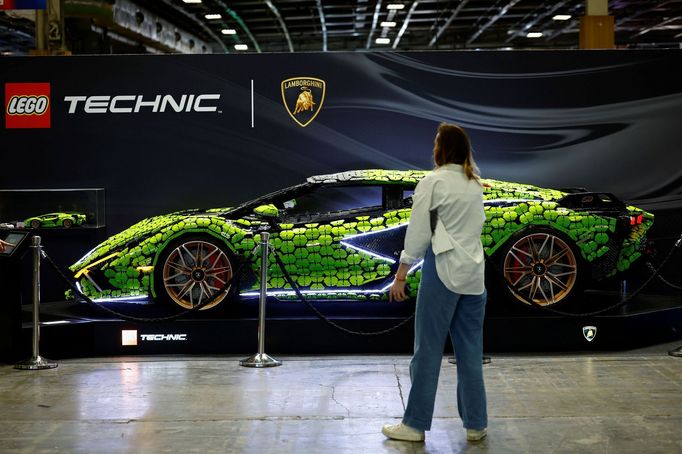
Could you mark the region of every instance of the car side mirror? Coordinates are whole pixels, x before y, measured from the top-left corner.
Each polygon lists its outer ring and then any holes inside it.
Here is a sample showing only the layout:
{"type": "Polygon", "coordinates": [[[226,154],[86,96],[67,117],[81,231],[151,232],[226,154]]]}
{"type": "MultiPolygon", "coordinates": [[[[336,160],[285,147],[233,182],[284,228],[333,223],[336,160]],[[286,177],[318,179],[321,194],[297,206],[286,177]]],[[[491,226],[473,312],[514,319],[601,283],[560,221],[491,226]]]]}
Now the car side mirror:
{"type": "Polygon", "coordinates": [[[279,216],[279,211],[274,204],[269,204],[265,205],[261,205],[253,209],[254,214],[259,217],[269,219],[277,219],[279,216]]]}

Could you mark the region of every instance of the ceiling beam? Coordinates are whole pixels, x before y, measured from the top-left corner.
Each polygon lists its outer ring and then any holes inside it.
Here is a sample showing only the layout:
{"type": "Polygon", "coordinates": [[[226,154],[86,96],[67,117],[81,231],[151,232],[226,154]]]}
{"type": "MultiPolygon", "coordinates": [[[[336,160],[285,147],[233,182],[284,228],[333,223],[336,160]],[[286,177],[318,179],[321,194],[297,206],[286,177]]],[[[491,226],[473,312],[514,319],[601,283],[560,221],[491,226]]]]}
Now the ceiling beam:
{"type": "Polygon", "coordinates": [[[393,43],[392,48],[396,49],[411,20],[413,14],[419,4],[419,0],[415,0],[412,4],[402,25],[393,43]]]}
{"type": "Polygon", "coordinates": [[[520,29],[515,31],[510,35],[506,41],[508,43],[517,37],[525,33],[539,22],[549,16],[555,13],[558,9],[562,8],[566,5],[567,1],[563,1],[556,4],[551,8],[540,14],[536,15],[534,19],[527,23],[520,29]]]}
{"type": "Polygon", "coordinates": [[[323,42],[322,50],[325,52],[328,50],[327,45],[327,30],[326,26],[325,17],[321,0],[317,0],[316,2],[321,25],[321,29],[323,42]]]}
{"type": "Polygon", "coordinates": [[[260,46],[248,27],[239,15],[233,10],[228,7],[223,1],[219,0],[215,0],[219,6],[221,6],[227,13],[240,27],[246,34],[251,41],[256,51],[259,53],[261,52],[260,46]]]}
{"type": "Polygon", "coordinates": [[[506,14],[510,8],[517,4],[520,0],[511,0],[508,4],[501,8],[500,12],[491,18],[468,39],[466,44],[468,45],[472,44],[475,40],[491,26],[506,14]]]}
{"type": "Polygon", "coordinates": [[[163,0],[164,3],[171,7],[185,16],[195,23],[201,28],[210,36],[216,41],[225,53],[229,53],[228,48],[220,37],[213,32],[203,21],[199,19],[193,14],[176,5],[170,0],[163,0]]]}
{"type": "Polygon", "coordinates": [[[616,27],[628,21],[636,18],[642,15],[647,13],[658,9],[670,3],[670,1],[665,1],[654,6],[648,9],[640,10],[633,14],[619,19],[615,23],[616,27]]]}
{"type": "Polygon", "coordinates": [[[286,25],[277,7],[273,4],[271,0],[265,0],[265,2],[272,12],[276,17],[277,21],[278,21],[287,42],[290,52],[294,52],[293,44],[292,43],[291,38],[286,25]]]}
{"type": "Polygon", "coordinates": [[[575,31],[579,25],[579,21],[576,19],[572,19],[567,25],[560,29],[546,36],[544,40],[546,42],[551,40],[562,34],[566,33],[570,31],[575,31]]]}
{"type": "Polygon", "coordinates": [[[669,23],[674,22],[680,19],[682,17],[680,16],[676,16],[678,17],[673,17],[660,22],[650,27],[643,29],[637,33],[631,36],[631,38],[634,38],[645,34],[649,32],[665,25],[669,23]]]}
{"type": "Polygon", "coordinates": [[[372,39],[378,22],[379,14],[380,14],[382,1],[381,0],[377,0],[374,13],[373,18],[371,29],[368,35],[366,46],[366,49],[369,49],[371,44],[372,39]]]}
{"type": "Polygon", "coordinates": [[[434,35],[429,43],[429,47],[433,47],[437,41],[440,37],[450,25],[460,12],[463,8],[468,2],[468,0],[461,0],[459,4],[455,9],[451,15],[447,20],[437,31],[435,35],[434,35]]]}

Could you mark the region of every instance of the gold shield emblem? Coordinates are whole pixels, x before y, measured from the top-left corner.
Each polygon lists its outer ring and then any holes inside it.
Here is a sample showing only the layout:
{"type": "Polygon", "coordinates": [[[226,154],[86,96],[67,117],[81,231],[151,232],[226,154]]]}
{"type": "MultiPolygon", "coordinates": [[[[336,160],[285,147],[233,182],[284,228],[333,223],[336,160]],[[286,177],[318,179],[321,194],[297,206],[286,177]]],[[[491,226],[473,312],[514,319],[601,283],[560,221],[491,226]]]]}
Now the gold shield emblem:
{"type": "Polygon", "coordinates": [[[326,82],[320,79],[311,77],[297,77],[284,80],[281,84],[282,99],[286,109],[289,114],[301,127],[305,127],[312,122],[319,113],[323,104],[326,92],[326,82]]]}

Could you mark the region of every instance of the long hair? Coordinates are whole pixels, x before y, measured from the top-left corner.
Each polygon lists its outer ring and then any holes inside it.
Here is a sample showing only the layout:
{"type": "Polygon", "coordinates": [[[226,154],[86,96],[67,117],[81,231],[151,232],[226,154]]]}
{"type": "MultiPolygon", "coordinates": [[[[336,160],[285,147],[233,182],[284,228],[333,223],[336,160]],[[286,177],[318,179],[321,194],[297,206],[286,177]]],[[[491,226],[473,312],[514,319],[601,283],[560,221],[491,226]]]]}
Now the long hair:
{"type": "Polygon", "coordinates": [[[440,123],[434,143],[434,159],[436,166],[441,166],[450,163],[461,165],[468,179],[473,179],[480,183],[479,171],[473,158],[473,154],[470,140],[468,134],[459,125],[444,123],[440,123]]]}

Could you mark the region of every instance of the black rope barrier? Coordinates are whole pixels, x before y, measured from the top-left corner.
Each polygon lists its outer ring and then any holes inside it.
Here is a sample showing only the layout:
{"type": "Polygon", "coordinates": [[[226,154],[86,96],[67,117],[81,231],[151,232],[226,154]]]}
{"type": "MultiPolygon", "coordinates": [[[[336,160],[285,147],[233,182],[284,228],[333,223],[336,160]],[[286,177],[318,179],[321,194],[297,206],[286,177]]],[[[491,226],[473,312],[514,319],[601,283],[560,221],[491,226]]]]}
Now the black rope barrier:
{"type": "MultiPolygon", "coordinates": [[[[145,323],[158,322],[172,320],[197,311],[209,304],[229,289],[236,277],[240,275],[246,265],[251,264],[252,260],[243,260],[237,269],[223,286],[206,300],[190,309],[169,316],[152,318],[136,317],[121,313],[105,306],[93,300],[79,290],[75,283],[68,278],[51,258],[43,252],[44,257],[59,276],[78,297],[102,310],[125,320],[145,323]]],[[[682,245],[682,234],[677,241],[656,269],[650,262],[646,262],[652,271],[652,275],[636,290],[617,303],[596,311],[581,313],[574,313],[557,310],[540,304],[520,294],[517,287],[510,284],[492,257],[487,257],[486,262],[490,264],[512,293],[522,301],[534,307],[559,315],[569,317],[585,317],[597,315],[614,309],[627,303],[644,290],[655,277],[660,277],[660,271],[671,257],[682,245]]],[[[410,321],[415,317],[414,313],[390,328],[372,332],[358,331],[349,329],[338,324],[322,313],[303,295],[299,287],[288,272],[278,252],[273,247],[274,257],[286,280],[294,291],[298,299],[308,307],[317,317],[335,328],[348,334],[364,336],[374,336],[386,334],[396,330],[410,321]]]]}
{"type": "MultiPolygon", "coordinates": [[[[659,273],[657,277],[662,282],[668,286],[674,289],[678,290],[682,290],[682,286],[677,285],[672,283],[666,279],[659,273]]],[[[650,271],[655,272],[655,267],[649,262],[646,263],[646,264],[650,271]]]]}
{"type": "MultiPolygon", "coordinates": [[[[163,317],[136,317],[116,311],[92,299],[79,290],[75,283],[70,279],[64,273],[49,255],[44,252],[43,256],[51,267],[73,292],[79,298],[103,311],[113,315],[124,320],[145,323],[152,323],[172,320],[197,311],[211,303],[223,293],[229,289],[233,281],[243,270],[246,265],[252,263],[250,260],[244,260],[223,287],[206,300],[191,308],[178,313],[163,317]]],[[[283,272],[287,280],[294,290],[298,298],[312,310],[317,317],[338,329],[349,334],[371,336],[385,334],[394,331],[414,318],[414,313],[410,316],[391,328],[375,332],[370,332],[354,331],[339,325],[323,314],[303,296],[298,286],[293,280],[286,269],[278,253],[273,249],[276,262],[283,272]]]]}
{"type": "Polygon", "coordinates": [[[278,265],[282,271],[286,280],[292,288],[301,302],[302,302],[315,313],[316,316],[335,328],[348,334],[364,336],[375,336],[389,333],[396,330],[407,323],[415,317],[414,313],[394,326],[383,330],[371,332],[357,331],[349,329],[340,325],[333,321],[323,314],[311,303],[307,300],[300,290],[300,289],[288,272],[278,252],[275,249],[273,254],[278,265]]]}

